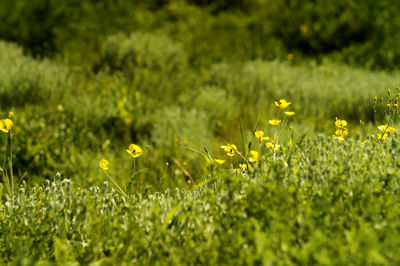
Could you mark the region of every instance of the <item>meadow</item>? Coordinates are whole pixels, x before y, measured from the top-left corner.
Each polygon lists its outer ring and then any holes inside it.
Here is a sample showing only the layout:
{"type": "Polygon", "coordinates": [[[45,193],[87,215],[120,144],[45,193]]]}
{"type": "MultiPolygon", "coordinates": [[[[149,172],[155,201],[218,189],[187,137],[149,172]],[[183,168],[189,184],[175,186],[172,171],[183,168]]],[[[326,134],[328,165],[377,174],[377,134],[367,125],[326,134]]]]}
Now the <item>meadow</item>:
{"type": "Polygon", "coordinates": [[[394,265],[399,263],[397,232],[400,228],[399,166],[398,105],[400,73],[396,69],[400,53],[393,47],[397,18],[389,26],[384,23],[394,9],[383,0],[378,7],[338,1],[325,10],[323,2],[276,1],[267,8],[264,1],[160,1],[65,1],[62,5],[53,0],[44,5],[42,1],[0,2],[11,10],[9,14],[0,13],[5,22],[0,28],[0,263],[7,265],[255,265],[394,265]],[[372,26],[367,18],[383,10],[383,14],[372,26]],[[330,16],[340,13],[340,18],[330,16]]]}

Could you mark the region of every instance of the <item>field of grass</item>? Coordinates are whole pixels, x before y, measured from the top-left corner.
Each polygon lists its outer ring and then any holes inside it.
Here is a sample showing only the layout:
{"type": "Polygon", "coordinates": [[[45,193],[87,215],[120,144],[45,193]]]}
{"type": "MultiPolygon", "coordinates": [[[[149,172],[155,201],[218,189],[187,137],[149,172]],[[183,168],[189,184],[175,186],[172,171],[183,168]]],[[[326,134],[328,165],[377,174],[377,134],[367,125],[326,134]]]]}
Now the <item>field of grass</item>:
{"type": "MultiPolygon", "coordinates": [[[[369,25],[363,15],[356,19],[350,8],[338,21],[320,19],[327,15],[320,2],[304,6],[291,1],[308,18],[317,16],[312,27],[306,28],[290,10],[277,14],[284,2],[278,0],[266,12],[264,1],[232,1],[231,6],[220,0],[211,5],[206,1],[151,1],[137,5],[119,0],[112,4],[83,1],[80,5],[69,0],[59,7],[54,0],[43,7],[40,0],[18,5],[4,22],[15,26],[15,33],[0,26],[0,264],[21,265],[244,265],[397,265],[400,261],[396,251],[400,244],[396,234],[400,229],[400,187],[398,121],[398,104],[400,73],[395,67],[398,56],[386,38],[382,43],[388,49],[382,52],[374,40],[364,40],[363,30],[369,25]],[[24,23],[25,16],[34,17],[36,10],[47,18],[47,24],[24,23]],[[355,36],[351,43],[337,31],[349,24],[355,36]],[[370,60],[364,58],[373,47],[370,60]],[[71,15],[71,21],[64,21],[66,14],[71,15]]],[[[365,14],[375,14],[376,10],[354,4],[355,9],[365,8],[365,14]]],[[[379,20],[371,29],[371,37],[381,28],[379,20]]],[[[333,12],[338,12],[344,3],[338,1],[333,12]]],[[[388,26],[382,36],[394,30],[388,26]]]]}

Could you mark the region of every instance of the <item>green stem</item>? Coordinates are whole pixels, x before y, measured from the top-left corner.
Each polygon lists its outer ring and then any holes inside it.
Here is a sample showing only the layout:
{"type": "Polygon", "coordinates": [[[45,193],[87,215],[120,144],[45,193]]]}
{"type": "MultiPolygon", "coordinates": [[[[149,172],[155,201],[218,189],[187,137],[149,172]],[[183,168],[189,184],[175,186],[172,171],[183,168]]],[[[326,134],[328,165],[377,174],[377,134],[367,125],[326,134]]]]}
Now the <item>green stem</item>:
{"type": "Polygon", "coordinates": [[[246,162],[247,166],[247,171],[249,175],[250,162],[249,164],[249,162],[240,152],[236,150],[236,153],[240,155],[241,158],[246,162]]]}
{"type": "Polygon", "coordinates": [[[3,161],[3,165],[2,167],[5,172],[6,155],[7,155],[6,153],[8,145],[8,141],[7,134],[5,134],[5,145],[3,161]]]}
{"type": "Polygon", "coordinates": [[[12,145],[12,131],[10,128],[10,160],[9,158],[10,164],[10,173],[11,185],[12,195],[14,192],[14,184],[13,169],[13,165],[12,158],[13,154],[12,145]]]}
{"type": "Polygon", "coordinates": [[[106,175],[113,183],[120,191],[125,197],[128,197],[124,191],[120,187],[112,177],[103,169],[103,170],[106,175]]]}
{"type": "Polygon", "coordinates": [[[133,158],[133,167],[134,165],[133,170],[133,176],[135,176],[136,172],[136,160],[137,159],[133,158]]]}

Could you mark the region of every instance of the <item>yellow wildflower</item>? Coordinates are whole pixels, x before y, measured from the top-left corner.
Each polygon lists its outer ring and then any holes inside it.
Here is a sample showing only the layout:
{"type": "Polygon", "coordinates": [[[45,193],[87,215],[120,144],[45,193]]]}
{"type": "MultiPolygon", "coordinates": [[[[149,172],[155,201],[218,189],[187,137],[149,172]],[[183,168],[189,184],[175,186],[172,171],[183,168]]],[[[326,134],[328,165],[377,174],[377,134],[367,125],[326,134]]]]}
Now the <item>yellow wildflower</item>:
{"type": "Polygon", "coordinates": [[[105,170],[108,170],[109,168],[109,163],[106,159],[102,159],[99,163],[100,167],[105,170]]]}
{"type": "Polygon", "coordinates": [[[383,133],[385,134],[378,134],[378,140],[382,140],[382,141],[386,139],[388,137],[388,133],[383,133]]]}
{"type": "Polygon", "coordinates": [[[274,145],[273,141],[269,142],[266,142],[265,146],[267,147],[265,148],[271,149],[275,146],[274,145]]]}
{"type": "Polygon", "coordinates": [[[294,59],[294,54],[290,53],[287,55],[287,59],[292,60],[294,59]]]}
{"type": "Polygon", "coordinates": [[[4,119],[0,120],[0,130],[6,133],[8,133],[11,128],[13,124],[12,120],[11,120],[7,118],[8,119],[4,119]]]}
{"type": "Polygon", "coordinates": [[[387,104],[387,105],[388,110],[391,106],[391,104],[387,104]]]}
{"type": "Polygon", "coordinates": [[[141,148],[138,145],[134,144],[130,144],[127,151],[131,156],[135,158],[140,156],[143,152],[141,148]]]}
{"type": "Polygon", "coordinates": [[[293,116],[294,114],[295,116],[295,112],[291,111],[287,111],[289,112],[285,112],[285,113],[289,118],[293,116]]]}
{"type": "Polygon", "coordinates": [[[9,110],[8,115],[9,118],[13,118],[15,116],[14,112],[10,111],[9,110]]]}
{"type": "Polygon", "coordinates": [[[281,146],[278,144],[276,146],[273,141],[269,142],[266,142],[265,146],[267,147],[265,148],[272,149],[274,148],[275,145],[275,149],[277,152],[281,146]]]}
{"type": "Polygon", "coordinates": [[[256,151],[252,150],[250,151],[251,157],[249,158],[249,162],[257,162],[259,159],[259,153],[256,151]]]}
{"type": "Polygon", "coordinates": [[[240,169],[244,170],[243,171],[248,169],[248,165],[244,163],[245,164],[239,164],[240,169]]]}
{"type": "Polygon", "coordinates": [[[269,120],[269,122],[272,126],[276,126],[280,124],[281,122],[281,120],[275,119],[271,120],[269,120]]]}
{"type": "Polygon", "coordinates": [[[345,120],[341,120],[337,118],[336,119],[335,123],[336,127],[341,128],[343,128],[347,126],[347,121],[345,120]]]}
{"type": "Polygon", "coordinates": [[[340,136],[344,138],[348,136],[348,130],[343,128],[340,128],[336,130],[335,134],[336,136],[340,136]]]}
{"type": "Polygon", "coordinates": [[[367,143],[367,139],[361,142],[363,143],[360,144],[365,145],[367,143]]]}
{"type": "Polygon", "coordinates": [[[237,151],[237,148],[235,144],[228,144],[224,146],[221,146],[222,150],[223,148],[225,153],[226,152],[228,156],[232,156],[231,157],[235,155],[235,151],[237,151]]]}
{"type": "Polygon", "coordinates": [[[279,107],[280,109],[284,109],[288,107],[291,103],[292,102],[288,102],[284,99],[280,99],[282,100],[276,101],[275,102],[276,107],[279,107]]]}
{"type": "Polygon", "coordinates": [[[396,130],[392,127],[387,125],[381,125],[377,127],[379,128],[378,129],[383,133],[387,133],[387,132],[391,133],[395,133],[396,130]]]}
{"type": "Polygon", "coordinates": [[[261,144],[265,139],[266,141],[269,140],[269,137],[262,137],[264,136],[264,132],[262,131],[256,131],[255,134],[256,137],[259,141],[261,144]]]}
{"type": "Polygon", "coordinates": [[[216,162],[220,165],[224,164],[226,161],[227,160],[219,159],[215,159],[216,162]]]}
{"type": "Polygon", "coordinates": [[[364,121],[360,120],[359,121],[361,126],[364,126],[365,125],[364,121]]]}

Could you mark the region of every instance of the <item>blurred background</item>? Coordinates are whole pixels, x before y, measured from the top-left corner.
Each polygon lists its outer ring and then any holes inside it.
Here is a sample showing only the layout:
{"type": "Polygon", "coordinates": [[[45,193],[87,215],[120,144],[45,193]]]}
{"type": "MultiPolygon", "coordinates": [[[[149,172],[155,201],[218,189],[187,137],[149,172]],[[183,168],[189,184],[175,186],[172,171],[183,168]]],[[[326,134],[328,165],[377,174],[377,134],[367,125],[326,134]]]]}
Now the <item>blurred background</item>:
{"type": "Polygon", "coordinates": [[[400,41],[400,2],[391,0],[372,1],[329,0],[65,0],[0,0],[0,110],[4,117],[10,109],[15,112],[14,137],[14,171],[19,178],[34,183],[53,178],[59,172],[84,186],[102,183],[106,179],[97,164],[103,157],[110,161],[110,173],[125,186],[132,172],[132,158],[125,152],[130,142],[140,145],[145,153],[135,161],[140,172],[135,179],[137,190],[187,186],[188,177],[198,183],[208,171],[202,157],[184,147],[202,150],[204,145],[216,158],[225,156],[219,146],[228,143],[238,143],[241,138],[240,120],[245,130],[245,138],[250,139],[259,114],[261,118],[259,128],[271,135],[268,119],[279,118],[273,101],[283,98],[293,102],[290,109],[296,112],[293,124],[295,136],[333,133],[335,116],[350,122],[350,136],[365,135],[384,119],[384,107],[371,108],[373,96],[386,96],[386,88],[396,89],[399,81],[400,41]],[[367,124],[362,128],[358,125],[361,118],[367,124]]]}

